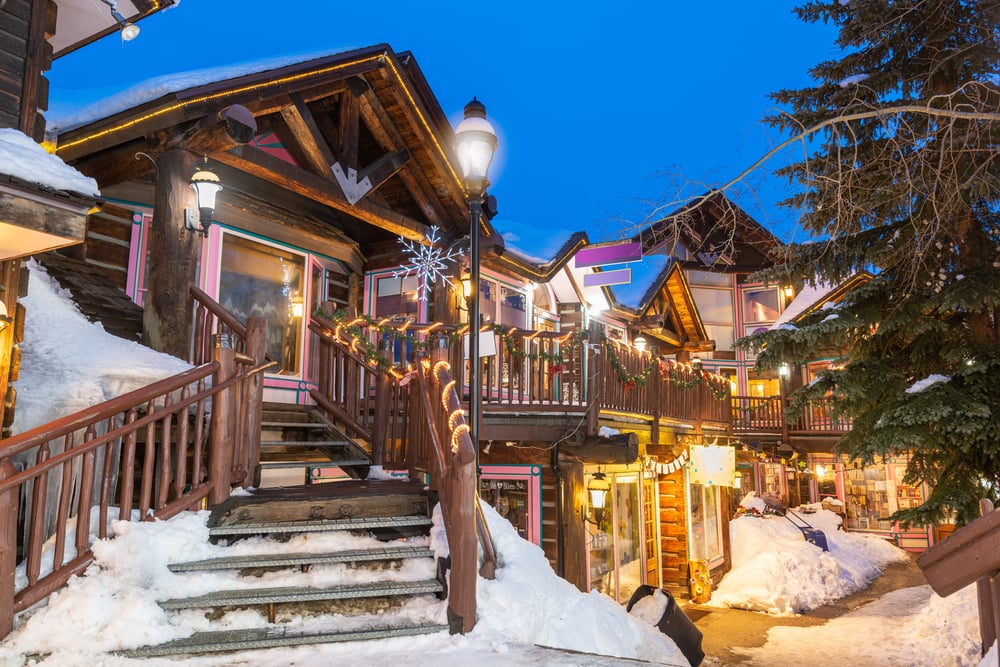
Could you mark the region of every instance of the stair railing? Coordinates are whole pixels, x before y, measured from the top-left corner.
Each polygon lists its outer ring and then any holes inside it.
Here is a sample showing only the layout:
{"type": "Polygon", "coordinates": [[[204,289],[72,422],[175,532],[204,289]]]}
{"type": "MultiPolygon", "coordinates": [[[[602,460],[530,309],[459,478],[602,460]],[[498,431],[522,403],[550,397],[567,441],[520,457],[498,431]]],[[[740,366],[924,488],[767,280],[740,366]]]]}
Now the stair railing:
{"type": "Polygon", "coordinates": [[[237,400],[240,393],[248,391],[249,382],[273,364],[250,366],[251,358],[236,353],[225,336],[216,336],[211,362],[18,435],[0,442],[0,638],[12,631],[14,615],[45,598],[76,574],[81,574],[92,561],[91,539],[109,537],[109,520],[138,520],[164,519],[205,503],[215,505],[229,496],[232,483],[240,483],[246,475],[246,461],[239,458],[244,430],[238,422],[237,400]],[[23,580],[15,584],[18,561],[23,560],[23,580]]]}
{"type": "MultiPolygon", "coordinates": [[[[381,366],[368,360],[356,337],[341,333],[345,324],[314,315],[309,322],[309,330],[314,334],[317,352],[309,376],[317,384],[309,393],[319,406],[344,427],[349,436],[370,442],[373,464],[390,469],[406,468],[407,450],[410,437],[409,416],[409,392],[405,387],[410,378],[395,367],[381,366]]],[[[378,348],[383,359],[397,344],[392,340],[378,340],[378,348]]]]}
{"type": "Polygon", "coordinates": [[[419,433],[410,452],[410,473],[427,472],[429,479],[429,488],[437,493],[450,549],[451,565],[449,583],[448,612],[452,632],[470,632],[476,624],[476,591],[478,575],[493,579],[497,565],[497,558],[493,542],[480,505],[476,485],[477,457],[447,360],[448,350],[444,339],[432,340],[430,357],[420,360],[417,371],[419,397],[414,425],[419,433]],[[479,547],[482,548],[484,563],[481,569],[477,567],[479,560],[479,547]]]}

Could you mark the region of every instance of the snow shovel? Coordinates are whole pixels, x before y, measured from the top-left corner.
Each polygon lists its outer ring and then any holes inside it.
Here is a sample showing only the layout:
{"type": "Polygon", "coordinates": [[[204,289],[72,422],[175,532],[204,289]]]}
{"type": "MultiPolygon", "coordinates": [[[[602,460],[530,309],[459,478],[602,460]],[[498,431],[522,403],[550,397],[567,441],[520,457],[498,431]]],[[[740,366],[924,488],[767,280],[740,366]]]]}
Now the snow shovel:
{"type": "Polygon", "coordinates": [[[806,541],[820,548],[824,551],[829,551],[827,539],[822,530],[814,528],[802,517],[786,508],[783,515],[787,519],[797,528],[801,531],[806,541]],[[795,517],[794,521],[792,517],[795,517]]]}

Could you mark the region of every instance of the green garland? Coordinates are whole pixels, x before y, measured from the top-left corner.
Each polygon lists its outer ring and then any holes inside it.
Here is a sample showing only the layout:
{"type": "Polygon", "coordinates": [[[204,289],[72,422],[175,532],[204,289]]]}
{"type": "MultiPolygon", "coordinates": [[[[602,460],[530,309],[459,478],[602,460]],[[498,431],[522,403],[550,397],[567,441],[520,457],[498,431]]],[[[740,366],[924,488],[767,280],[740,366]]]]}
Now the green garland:
{"type": "MultiPolygon", "coordinates": [[[[331,315],[318,311],[314,314],[321,318],[330,320],[341,327],[341,331],[351,337],[368,362],[374,364],[381,372],[386,372],[394,366],[393,362],[381,355],[376,345],[371,342],[365,331],[375,331],[379,337],[391,336],[417,350],[429,350],[429,340],[420,340],[416,335],[420,332],[402,331],[398,325],[384,323],[368,315],[359,316],[349,321],[346,311],[337,310],[331,315]]],[[[671,364],[652,356],[650,364],[637,373],[630,373],[623,365],[617,353],[615,343],[603,336],[601,341],[608,359],[621,382],[629,389],[646,385],[654,371],[659,370],[663,379],[684,391],[706,384],[715,399],[725,399],[728,395],[728,382],[721,378],[714,380],[712,375],[704,371],[695,371],[692,378],[683,378],[671,364]]],[[[539,352],[527,352],[517,346],[518,340],[512,333],[517,329],[494,323],[488,323],[485,328],[499,337],[509,357],[513,359],[524,359],[549,363],[548,371],[551,376],[564,370],[564,356],[578,349],[587,338],[587,331],[575,332],[560,342],[557,353],[539,352]]],[[[460,330],[452,329],[438,332],[431,332],[428,337],[445,335],[450,345],[456,343],[461,335],[460,330]]]]}

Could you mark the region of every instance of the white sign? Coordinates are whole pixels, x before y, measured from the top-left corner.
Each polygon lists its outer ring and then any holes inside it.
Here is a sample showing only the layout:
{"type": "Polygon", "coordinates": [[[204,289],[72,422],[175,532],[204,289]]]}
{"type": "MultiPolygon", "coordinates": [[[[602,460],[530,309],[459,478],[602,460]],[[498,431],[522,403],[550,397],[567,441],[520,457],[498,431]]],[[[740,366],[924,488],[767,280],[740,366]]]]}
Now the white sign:
{"type": "MultiPolygon", "coordinates": [[[[485,357],[496,356],[497,352],[496,341],[496,335],[491,331],[484,331],[479,333],[479,354],[480,358],[485,357]]],[[[469,359],[469,334],[463,335],[463,359],[469,359]]]]}

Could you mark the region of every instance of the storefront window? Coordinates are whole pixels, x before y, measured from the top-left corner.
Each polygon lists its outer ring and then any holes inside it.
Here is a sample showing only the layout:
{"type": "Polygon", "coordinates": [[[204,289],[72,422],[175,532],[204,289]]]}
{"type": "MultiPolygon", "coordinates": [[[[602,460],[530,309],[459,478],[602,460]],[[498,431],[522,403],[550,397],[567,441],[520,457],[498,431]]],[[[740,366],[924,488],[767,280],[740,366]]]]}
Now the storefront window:
{"type": "Polygon", "coordinates": [[[513,525],[521,537],[537,545],[541,546],[541,516],[540,499],[541,467],[532,465],[483,465],[479,485],[480,497],[493,507],[496,511],[513,525]]]}
{"type": "Polygon", "coordinates": [[[377,291],[374,316],[378,318],[395,318],[416,320],[418,309],[418,280],[416,276],[390,277],[377,278],[377,291]]]}
{"type": "Polygon", "coordinates": [[[710,564],[724,557],[723,551],[721,505],[719,495],[721,487],[689,484],[690,513],[690,559],[706,561],[710,564]]]}
{"type": "Polygon", "coordinates": [[[278,361],[278,367],[269,372],[278,374],[295,375],[299,373],[303,322],[304,272],[304,256],[226,232],[223,237],[218,298],[221,305],[243,322],[250,317],[264,317],[267,323],[267,358],[278,361]]]}
{"type": "Polygon", "coordinates": [[[776,288],[770,288],[744,292],[744,309],[743,316],[744,322],[773,322],[779,316],[778,305],[778,292],[776,288]]]}
{"type": "MultiPolygon", "coordinates": [[[[606,474],[612,488],[607,494],[606,508],[599,511],[591,509],[588,525],[590,576],[590,587],[620,602],[626,602],[638,586],[646,582],[649,577],[647,570],[656,570],[654,553],[654,564],[649,568],[642,513],[642,503],[639,474],[606,474]]],[[[652,485],[648,485],[647,493],[652,494],[652,485]]]]}

